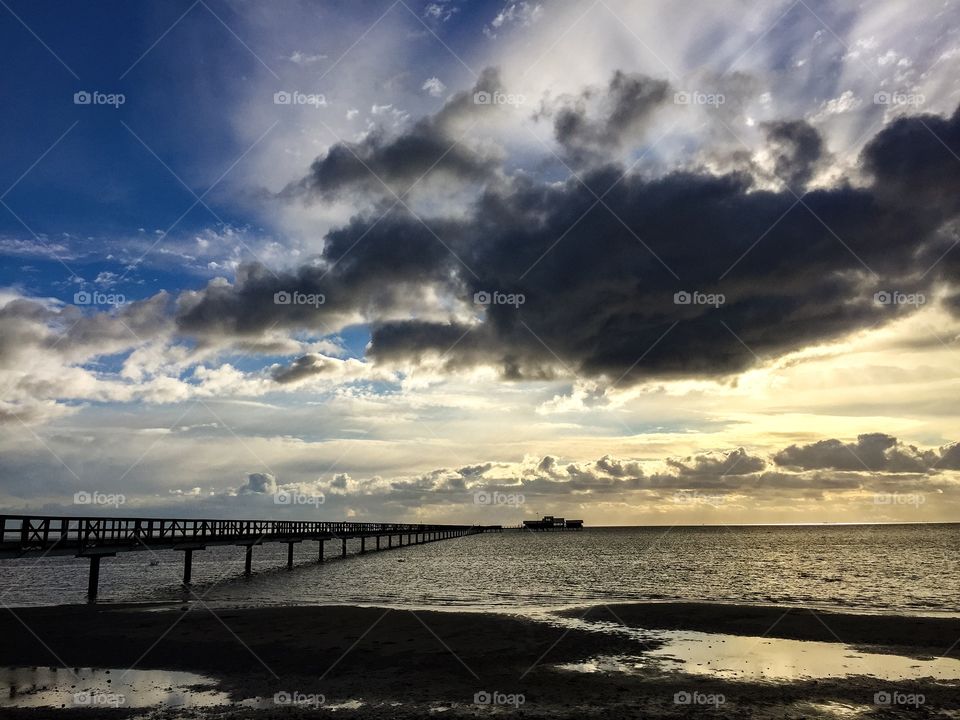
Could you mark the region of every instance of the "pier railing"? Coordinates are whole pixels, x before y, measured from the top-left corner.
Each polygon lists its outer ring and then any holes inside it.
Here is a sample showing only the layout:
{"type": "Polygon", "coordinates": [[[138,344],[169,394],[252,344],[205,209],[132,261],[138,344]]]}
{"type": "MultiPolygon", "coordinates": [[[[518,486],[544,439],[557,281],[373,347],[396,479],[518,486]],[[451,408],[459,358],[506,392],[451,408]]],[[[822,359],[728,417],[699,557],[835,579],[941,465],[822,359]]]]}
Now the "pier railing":
{"type": "Polygon", "coordinates": [[[482,531],[478,526],[428,524],[265,520],[181,519],[0,515],[0,556],[18,556],[40,552],[73,553],[81,554],[97,549],[136,549],[140,547],[168,547],[180,544],[225,544],[252,541],[260,542],[315,539],[350,538],[395,534],[417,534],[482,531]]]}

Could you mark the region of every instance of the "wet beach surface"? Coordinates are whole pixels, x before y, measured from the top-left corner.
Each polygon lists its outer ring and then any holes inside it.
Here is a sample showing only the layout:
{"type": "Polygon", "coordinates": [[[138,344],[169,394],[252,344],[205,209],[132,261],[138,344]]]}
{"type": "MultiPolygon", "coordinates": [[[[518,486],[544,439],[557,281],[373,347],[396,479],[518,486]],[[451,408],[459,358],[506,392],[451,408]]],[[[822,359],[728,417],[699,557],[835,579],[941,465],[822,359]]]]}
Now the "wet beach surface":
{"type": "Polygon", "coordinates": [[[340,717],[478,717],[509,714],[525,717],[933,717],[956,717],[960,711],[960,648],[951,646],[960,636],[960,619],[941,617],[866,616],[788,608],[686,603],[655,603],[588,607],[534,618],[498,614],[426,611],[340,606],[210,610],[200,605],[22,608],[0,611],[0,683],[4,683],[0,714],[3,718],[98,717],[207,718],[340,717]]]}

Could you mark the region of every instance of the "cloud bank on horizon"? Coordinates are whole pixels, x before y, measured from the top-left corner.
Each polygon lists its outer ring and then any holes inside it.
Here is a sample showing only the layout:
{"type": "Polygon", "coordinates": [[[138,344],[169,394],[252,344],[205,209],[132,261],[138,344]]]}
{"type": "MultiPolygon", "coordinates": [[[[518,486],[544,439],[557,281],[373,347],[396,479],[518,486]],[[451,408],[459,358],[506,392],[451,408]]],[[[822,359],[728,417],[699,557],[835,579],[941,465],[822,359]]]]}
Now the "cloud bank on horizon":
{"type": "Polygon", "coordinates": [[[0,500],[5,507],[68,511],[77,491],[123,492],[132,507],[168,512],[252,513],[501,521],[536,508],[607,523],[960,519],[956,361],[960,323],[960,44],[960,8],[952,1],[927,17],[886,1],[855,9],[834,2],[597,4],[510,2],[469,4],[449,0],[359,8],[338,3],[294,2],[274,14],[229,1],[148,11],[117,5],[105,33],[125,28],[123,40],[92,55],[68,30],[94,22],[83,4],[56,18],[14,1],[3,35],[23,63],[23,108],[0,140],[7,150],[0,240],[5,277],[0,295],[0,421],[4,430],[0,500]],[[278,491],[326,501],[276,505],[278,491]]]}

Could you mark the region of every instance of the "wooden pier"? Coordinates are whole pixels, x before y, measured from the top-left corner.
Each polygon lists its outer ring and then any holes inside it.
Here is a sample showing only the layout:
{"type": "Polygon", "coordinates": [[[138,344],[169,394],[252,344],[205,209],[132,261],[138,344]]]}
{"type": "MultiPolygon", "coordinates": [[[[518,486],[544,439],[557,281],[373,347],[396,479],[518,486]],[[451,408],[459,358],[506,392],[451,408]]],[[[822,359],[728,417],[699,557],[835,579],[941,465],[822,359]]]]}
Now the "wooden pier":
{"type": "Polygon", "coordinates": [[[294,567],[294,546],[307,540],[318,542],[317,563],[324,562],[324,542],[331,540],[341,540],[341,557],[347,556],[347,540],[360,539],[360,554],[367,553],[367,539],[374,538],[376,550],[396,548],[481,533],[494,529],[476,525],[460,525],[263,520],[227,520],[0,515],[0,560],[30,556],[72,555],[89,561],[88,596],[92,601],[97,595],[101,559],[123,552],[153,550],[175,550],[183,553],[183,584],[191,583],[193,551],[204,551],[208,546],[235,545],[245,549],[245,574],[251,574],[254,547],[270,542],[287,543],[287,568],[294,567]],[[386,548],[380,541],[386,537],[386,548]]]}

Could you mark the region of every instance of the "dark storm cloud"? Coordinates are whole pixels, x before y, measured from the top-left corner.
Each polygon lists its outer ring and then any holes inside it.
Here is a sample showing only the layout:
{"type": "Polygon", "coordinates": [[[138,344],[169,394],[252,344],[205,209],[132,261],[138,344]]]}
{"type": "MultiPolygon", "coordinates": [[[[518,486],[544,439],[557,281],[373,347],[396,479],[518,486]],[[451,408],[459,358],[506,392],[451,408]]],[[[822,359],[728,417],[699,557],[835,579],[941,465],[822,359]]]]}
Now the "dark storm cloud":
{"type": "MultiPolygon", "coordinates": [[[[257,263],[240,266],[234,284],[214,280],[201,292],[181,294],[178,302],[177,323],[181,333],[203,340],[221,339],[225,337],[254,337],[274,328],[304,328],[331,333],[344,323],[402,315],[422,305],[424,292],[436,285],[449,294],[459,285],[453,266],[457,261],[424,225],[409,215],[397,212],[378,218],[354,218],[349,225],[329,233],[323,256],[318,263],[302,266],[292,271],[275,272],[257,263]]],[[[448,233],[447,223],[435,221],[432,232],[448,233]]]]}
{"type": "Polygon", "coordinates": [[[296,359],[289,366],[277,368],[272,374],[273,379],[279,383],[284,384],[293,382],[316,375],[321,374],[330,369],[334,362],[330,359],[316,354],[310,354],[296,359]]]}
{"type": "Polygon", "coordinates": [[[954,216],[960,207],[960,174],[957,169],[960,152],[960,107],[949,119],[933,115],[907,116],[895,120],[870,141],[863,153],[864,168],[875,177],[875,191],[887,202],[921,208],[942,216],[954,216]]]}
{"type": "Polygon", "coordinates": [[[577,97],[564,99],[554,114],[554,134],[557,141],[563,147],[570,159],[578,163],[608,156],[610,151],[619,149],[627,139],[634,139],[644,130],[651,115],[668,97],[669,83],[638,74],[630,74],[616,71],[605,89],[589,88],[577,97]],[[590,112],[593,104],[600,105],[596,112],[590,112]]]}
{"type": "Polygon", "coordinates": [[[260,494],[271,494],[277,492],[277,480],[272,474],[256,472],[248,475],[247,483],[236,490],[239,495],[260,494]]]}
{"type": "MultiPolygon", "coordinates": [[[[609,456],[605,456],[596,462],[596,468],[601,471],[613,477],[621,478],[625,477],[642,475],[643,472],[638,462],[627,462],[615,459],[609,456]]],[[[543,461],[554,460],[548,456],[543,459],[543,461]]]]}
{"type": "Polygon", "coordinates": [[[499,75],[495,69],[486,69],[471,90],[455,94],[437,114],[422,119],[396,137],[387,138],[381,130],[375,130],[358,142],[339,142],[331,147],[327,153],[314,161],[307,176],[283,189],[282,197],[332,198],[342,193],[362,191],[383,194],[385,184],[400,195],[428,172],[431,179],[466,182],[477,182],[487,179],[497,168],[497,160],[474,152],[453,132],[456,121],[473,113],[489,112],[489,106],[474,104],[474,94],[481,92],[491,93],[500,90],[499,75]]]}
{"type": "Polygon", "coordinates": [[[680,459],[668,459],[668,465],[673,468],[682,476],[691,476],[717,474],[722,476],[729,475],[745,475],[761,471],[766,467],[765,459],[750,454],[741,447],[731,452],[718,454],[714,453],[702,454],[680,459]]]}
{"type": "MultiPolygon", "coordinates": [[[[652,179],[625,172],[620,164],[599,165],[565,182],[547,184],[523,173],[491,179],[467,214],[423,218],[430,230],[404,210],[356,215],[349,224],[328,234],[322,255],[313,263],[277,277],[257,265],[244,266],[233,285],[217,281],[203,291],[181,297],[178,325],[193,336],[255,335],[273,327],[321,330],[352,322],[369,322],[372,334],[368,355],[378,363],[435,363],[439,357],[448,372],[482,365],[497,368],[504,379],[536,379],[575,375],[627,385],[651,377],[721,376],[743,371],[757,363],[896,318],[914,308],[875,302],[877,291],[933,293],[935,283],[955,284],[960,261],[947,253],[953,241],[943,230],[960,212],[960,165],[942,143],[960,153],[960,115],[948,119],[926,116],[898,120],[877,134],[865,147],[860,161],[868,184],[855,187],[845,182],[809,192],[799,205],[793,192],[758,189],[749,173],[678,172],[652,179]],[[324,293],[327,302],[319,307],[273,304],[274,292],[324,293]],[[523,295],[523,303],[473,304],[476,293],[523,295]],[[697,293],[724,297],[722,303],[681,302],[697,293]],[[436,297],[446,297],[448,312],[438,318],[436,297]],[[602,204],[588,188],[605,191],[602,204]]],[[[636,132],[665,89],[649,80],[620,74],[597,101],[608,113],[571,122],[564,138],[641,142],[636,132]]],[[[803,187],[828,152],[815,130],[803,122],[770,124],[770,151],[785,182],[803,187]]],[[[476,112],[497,112],[461,93],[425,125],[438,132],[476,112]]],[[[493,86],[495,75],[487,72],[477,87],[493,86]]],[[[290,372],[312,370],[305,359],[290,372]]]]}
{"type": "Polygon", "coordinates": [[[817,165],[822,158],[824,150],[822,139],[816,129],[805,121],[772,122],[766,125],[767,138],[775,158],[774,171],[778,178],[796,193],[801,195],[812,178],[817,165]]]}
{"type": "Polygon", "coordinates": [[[493,468],[493,463],[486,463],[484,464],[461,467],[456,471],[465,478],[478,478],[493,468]]]}
{"type": "MultiPolygon", "coordinates": [[[[898,126],[882,131],[864,151],[864,165],[877,179],[864,189],[845,185],[810,192],[799,206],[793,193],[754,190],[750,176],[677,173],[653,180],[621,175],[621,167],[598,168],[587,175],[587,186],[611,188],[602,205],[576,180],[548,187],[524,178],[514,182],[509,193],[494,187],[480,200],[461,255],[480,278],[464,277],[472,292],[495,289],[526,296],[523,306],[490,305],[484,322],[445,356],[450,369],[465,362],[497,365],[506,378],[547,377],[560,371],[632,382],[647,376],[714,375],[738,372],[761,360],[883,322],[908,310],[874,301],[879,290],[930,291],[936,274],[917,280],[951,245],[938,231],[957,211],[945,206],[932,213],[925,200],[935,186],[926,167],[904,167],[919,174],[917,203],[911,202],[911,183],[884,169],[905,151],[896,140],[915,135],[898,126]],[[677,291],[723,293],[726,302],[720,307],[674,303],[677,291]],[[896,203],[886,200],[893,179],[902,185],[896,203]]],[[[371,354],[380,359],[416,359],[423,351],[445,352],[461,334],[461,326],[420,323],[385,323],[374,330],[371,354]]],[[[819,153],[806,128],[792,128],[798,150],[781,166],[789,180],[803,183],[819,153]]],[[[939,183],[960,183],[960,164],[941,147],[944,157],[935,176],[939,183]]],[[[945,264],[937,277],[954,283],[956,274],[945,264]]],[[[922,129],[927,117],[911,121],[922,129]]]]}
{"type": "Polygon", "coordinates": [[[931,471],[956,469],[960,468],[960,452],[956,443],[940,449],[920,449],[915,446],[902,443],[893,436],[881,433],[859,435],[856,442],[846,442],[836,439],[829,439],[805,445],[791,445],[775,455],[773,460],[780,466],[803,469],[828,469],[854,471],[875,471],[909,473],[923,473],[931,471]]]}

